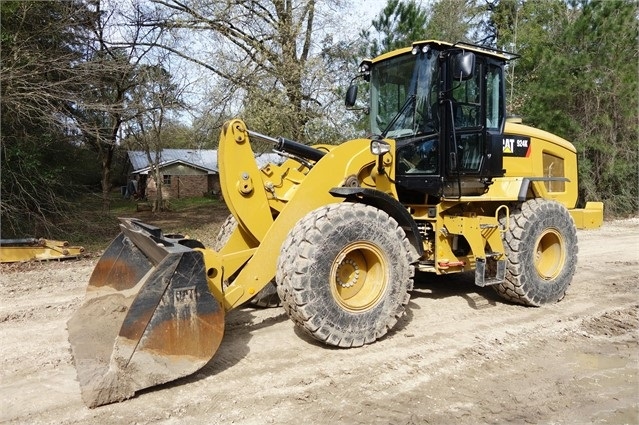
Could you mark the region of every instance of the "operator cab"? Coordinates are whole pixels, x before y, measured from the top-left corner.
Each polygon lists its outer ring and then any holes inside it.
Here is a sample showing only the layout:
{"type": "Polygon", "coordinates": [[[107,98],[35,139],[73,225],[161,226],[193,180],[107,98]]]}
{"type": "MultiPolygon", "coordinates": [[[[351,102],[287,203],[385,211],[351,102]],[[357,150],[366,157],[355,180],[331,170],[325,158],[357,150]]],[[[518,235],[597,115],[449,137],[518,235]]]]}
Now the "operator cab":
{"type": "MultiPolygon", "coordinates": [[[[499,52],[461,43],[453,44],[435,41],[415,42],[412,47],[398,50],[364,62],[360,67],[360,76],[370,83],[369,125],[372,135],[396,140],[396,185],[401,201],[405,203],[424,203],[428,196],[439,198],[479,195],[485,192],[493,177],[503,176],[502,155],[502,136],[505,120],[504,65],[508,58],[499,52]]],[[[352,85],[347,96],[347,105],[353,106],[356,92],[352,85]]]]}

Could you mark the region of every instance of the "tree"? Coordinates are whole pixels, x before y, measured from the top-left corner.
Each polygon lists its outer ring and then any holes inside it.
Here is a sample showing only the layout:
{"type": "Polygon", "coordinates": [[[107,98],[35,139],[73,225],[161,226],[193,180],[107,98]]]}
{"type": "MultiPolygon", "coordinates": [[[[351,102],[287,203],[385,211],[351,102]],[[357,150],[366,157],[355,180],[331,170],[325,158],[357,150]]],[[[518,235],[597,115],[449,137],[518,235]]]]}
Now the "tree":
{"type": "Polygon", "coordinates": [[[364,50],[361,52],[362,56],[374,57],[380,54],[399,48],[408,46],[414,41],[425,39],[427,38],[427,25],[429,21],[429,17],[426,9],[421,7],[415,0],[409,0],[405,2],[401,0],[388,0],[386,5],[371,24],[375,31],[372,35],[370,30],[364,30],[360,33],[360,37],[367,41],[364,50]]]}
{"type": "Polygon", "coordinates": [[[530,124],[551,131],[571,141],[577,147],[579,159],[580,197],[582,201],[603,200],[609,213],[616,214],[636,213],[638,209],[636,128],[638,120],[636,104],[638,71],[636,41],[639,35],[637,24],[638,9],[636,3],[623,1],[583,1],[567,3],[560,0],[547,0],[535,2],[521,2],[514,0],[502,0],[491,15],[498,46],[516,50],[523,56],[510,69],[511,97],[509,104],[511,112],[521,115],[530,124]]]}
{"type": "Polygon", "coordinates": [[[427,38],[453,42],[461,41],[470,42],[481,42],[480,38],[484,38],[481,32],[481,27],[486,9],[486,4],[480,0],[440,0],[432,3],[428,14],[430,18],[426,27],[427,38]]]}
{"type": "Polygon", "coordinates": [[[129,9],[124,9],[124,4],[105,0],[88,0],[88,5],[93,11],[94,18],[90,23],[91,34],[85,40],[83,62],[76,68],[85,78],[82,92],[77,98],[69,112],[74,119],[74,125],[82,134],[84,143],[89,146],[97,153],[101,166],[101,182],[103,209],[108,209],[112,184],[111,171],[122,125],[133,116],[128,111],[131,93],[143,80],[138,70],[143,64],[152,49],[155,42],[162,36],[162,32],[156,28],[149,28],[140,24],[153,12],[136,3],[129,9]],[[117,27],[127,29],[121,35],[125,40],[120,42],[114,34],[117,27]]]}
{"type": "Polygon", "coordinates": [[[130,109],[133,119],[128,123],[127,132],[133,139],[136,145],[143,150],[146,154],[156,189],[156,195],[152,202],[153,211],[164,211],[166,207],[162,189],[163,183],[163,177],[160,166],[162,159],[161,152],[166,147],[165,134],[165,127],[170,118],[171,114],[184,106],[181,100],[181,89],[173,80],[169,72],[160,64],[144,66],[139,69],[139,82],[132,94],[130,109]]]}
{"type": "Polygon", "coordinates": [[[410,46],[412,42],[427,39],[434,39],[451,42],[462,41],[474,41],[480,32],[486,6],[477,0],[440,0],[431,2],[429,6],[425,6],[413,0],[388,0],[386,6],[371,23],[374,33],[369,30],[363,30],[360,35],[366,42],[362,55],[372,57],[399,48],[410,46]]]}
{"type": "Polygon", "coordinates": [[[257,130],[270,132],[274,129],[288,137],[305,140],[305,126],[321,114],[322,107],[328,102],[336,102],[335,97],[320,88],[327,86],[326,82],[331,76],[324,72],[318,44],[329,31],[325,26],[328,21],[322,17],[329,12],[333,2],[319,3],[315,0],[242,0],[231,2],[224,2],[196,0],[152,0],[164,8],[166,15],[161,21],[148,23],[172,30],[177,38],[181,32],[187,31],[191,40],[199,34],[205,37],[193,43],[197,51],[162,46],[173,53],[202,66],[217,77],[221,85],[219,101],[231,100],[222,114],[235,114],[245,112],[238,104],[247,105],[256,124],[270,127],[257,130]]]}
{"type": "Polygon", "coordinates": [[[87,23],[93,16],[81,1],[54,2],[4,1],[0,3],[1,28],[0,37],[2,56],[2,71],[0,75],[1,99],[0,109],[2,173],[1,187],[2,199],[0,205],[3,235],[27,236],[46,236],[51,234],[56,220],[67,212],[66,197],[74,186],[75,170],[81,170],[81,164],[74,163],[78,157],[77,135],[69,125],[69,117],[64,113],[81,90],[83,79],[73,68],[82,58],[82,40],[88,33],[87,23]]]}
{"type": "Polygon", "coordinates": [[[131,91],[138,83],[137,69],[163,32],[157,28],[147,28],[140,25],[152,11],[136,2],[131,5],[107,0],[73,0],[64,2],[20,1],[4,1],[0,3],[1,11],[2,72],[0,78],[2,93],[2,201],[1,205],[3,233],[50,235],[56,220],[67,213],[72,205],[67,203],[69,194],[79,181],[94,183],[80,173],[94,169],[85,165],[99,163],[104,208],[108,207],[111,185],[111,169],[122,123],[131,118],[127,111],[131,91]],[[89,150],[94,152],[95,157],[87,157],[89,150]],[[139,47],[142,40],[148,45],[139,47]]]}
{"type": "MultiPolygon", "coordinates": [[[[639,210],[639,189],[637,184],[638,158],[637,143],[639,116],[637,104],[639,69],[637,58],[638,23],[639,11],[637,2],[617,1],[582,1],[579,5],[582,11],[568,31],[567,38],[571,47],[569,56],[562,61],[554,60],[570,72],[572,78],[560,78],[560,82],[566,82],[568,110],[576,130],[572,135],[580,154],[580,162],[582,197],[586,200],[604,200],[612,212],[620,214],[636,214],[639,210]]],[[[565,102],[555,97],[555,105],[559,106],[565,102]]]]}

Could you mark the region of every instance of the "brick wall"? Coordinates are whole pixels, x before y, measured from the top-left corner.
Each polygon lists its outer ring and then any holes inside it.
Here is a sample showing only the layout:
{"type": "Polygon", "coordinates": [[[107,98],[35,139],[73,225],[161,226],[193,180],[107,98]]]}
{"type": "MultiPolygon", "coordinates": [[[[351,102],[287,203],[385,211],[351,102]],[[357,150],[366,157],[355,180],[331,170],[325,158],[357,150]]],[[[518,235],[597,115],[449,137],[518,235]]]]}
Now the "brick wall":
{"type": "MultiPolygon", "coordinates": [[[[205,194],[209,191],[208,176],[206,175],[170,175],[171,185],[164,184],[162,185],[163,191],[163,199],[197,197],[203,196],[205,194]]],[[[154,199],[157,192],[155,182],[152,177],[148,177],[146,194],[148,199],[154,199]]]]}

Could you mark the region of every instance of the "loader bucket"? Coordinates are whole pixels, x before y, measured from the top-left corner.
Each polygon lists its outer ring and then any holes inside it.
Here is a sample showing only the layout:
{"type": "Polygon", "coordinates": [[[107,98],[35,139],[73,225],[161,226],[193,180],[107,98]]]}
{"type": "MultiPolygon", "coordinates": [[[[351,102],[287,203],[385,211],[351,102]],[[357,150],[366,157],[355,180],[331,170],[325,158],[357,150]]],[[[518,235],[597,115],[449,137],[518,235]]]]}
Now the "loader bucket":
{"type": "Polygon", "coordinates": [[[208,289],[204,261],[201,252],[181,245],[178,239],[164,237],[159,229],[132,219],[121,219],[122,232],[111,244],[102,256],[91,276],[84,302],[67,323],[70,343],[84,402],[90,407],[121,401],[134,395],[136,391],[173,380],[193,373],[210,361],[222,340],[224,325],[224,312],[219,303],[208,289]]]}

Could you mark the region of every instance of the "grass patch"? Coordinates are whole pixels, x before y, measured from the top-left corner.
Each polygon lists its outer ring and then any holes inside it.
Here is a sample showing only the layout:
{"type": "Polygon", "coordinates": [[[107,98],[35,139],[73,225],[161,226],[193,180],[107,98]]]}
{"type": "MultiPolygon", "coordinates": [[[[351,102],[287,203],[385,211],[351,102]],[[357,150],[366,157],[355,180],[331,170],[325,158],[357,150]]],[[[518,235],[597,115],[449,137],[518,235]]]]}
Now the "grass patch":
{"type": "Polygon", "coordinates": [[[169,203],[169,210],[183,211],[187,210],[191,208],[208,207],[217,207],[221,201],[210,197],[195,197],[191,198],[171,199],[169,203]]]}
{"type": "Polygon", "coordinates": [[[72,245],[82,245],[89,254],[97,254],[104,250],[119,232],[118,217],[129,217],[138,218],[145,222],[158,226],[167,234],[178,233],[200,240],[208,247],[212,244],[222,223],[229,213],[227,208],[223,201],[207,197],[172,199],[169,203],[169,210],[163,212],[137,211],[137,201],[122,199],[119,193],[114,193],[108,208],[104,210],[102,200],[99,194],[88,195],[84,198],[77,201],[75,207],[64,221],[58,223],[59,233],[56,238],[68,241],[72,245]]]}

